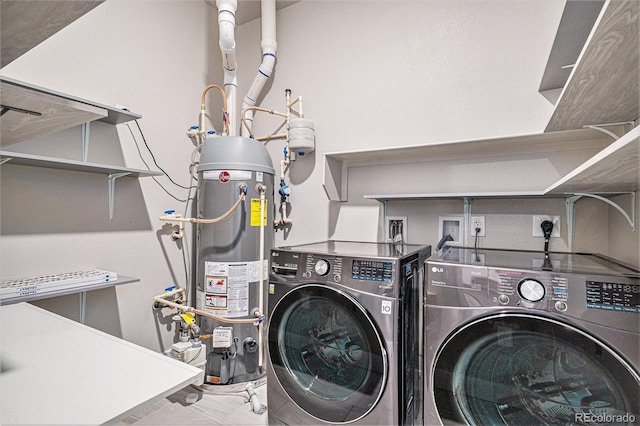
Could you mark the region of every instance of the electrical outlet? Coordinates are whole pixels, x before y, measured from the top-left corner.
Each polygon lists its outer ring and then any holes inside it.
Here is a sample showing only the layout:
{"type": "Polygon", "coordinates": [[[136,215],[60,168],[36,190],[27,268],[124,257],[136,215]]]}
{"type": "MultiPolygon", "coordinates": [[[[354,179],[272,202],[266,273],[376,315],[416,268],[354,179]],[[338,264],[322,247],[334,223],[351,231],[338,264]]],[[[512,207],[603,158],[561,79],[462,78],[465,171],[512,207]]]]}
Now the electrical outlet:
{"type": "Polygon", "coordinates": [[[535,237],[544,237],[544,235],[541,227],[541,223],[546,220],[553,222],[553,229],[550,237],[561,237],[561,234],[560,230],[561,226],[560,220],[560,216],[538,215],[533,215],[532,235],[535,237]]]}
{"type": "Polygon", "coordinates": [[[385,237],[386,241],[397,242],[407,242],[407,236],[408,232],[407,225],[407,216],[386,216],[385,233],[385,237]]]}
{"type": "Polygon", "coordinates": [[[471,237],[475,237],[476,235],[482,237],[486,237],[485,221],[485,217],[483,216],[472,216],[471,219],[471,237]],[[476,229],[478,228],[481,230],[476,234],[476,229]]]}

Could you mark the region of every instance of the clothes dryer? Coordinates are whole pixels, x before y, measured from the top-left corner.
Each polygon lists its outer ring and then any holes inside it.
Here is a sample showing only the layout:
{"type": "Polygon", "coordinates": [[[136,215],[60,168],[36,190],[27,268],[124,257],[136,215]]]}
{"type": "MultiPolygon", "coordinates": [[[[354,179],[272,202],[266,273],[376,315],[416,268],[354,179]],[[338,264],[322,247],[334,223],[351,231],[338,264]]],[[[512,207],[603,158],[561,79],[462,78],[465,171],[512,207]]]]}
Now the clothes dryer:
{"type": "Polygon", "coordinates": [[[311,425],[326,424],[409,425],[422,423],[422,402],[419,398],[423,387],[422,374],[422,347],[424,262],[431,252],[430,246],[332,241],[280,248],[271,250],[271,269],[268,296],[267,339],[268,349],[267,372],[268,424],[311,425]]]}
{"type": "Polygon", "coordinates": [[[638,424],[640,420],[640,330],[640,276],[638,271],[600,255],[458,248],[453,247],[426,261],[426,339],[425,424],[513,425],[600,424],[638,424]]]}

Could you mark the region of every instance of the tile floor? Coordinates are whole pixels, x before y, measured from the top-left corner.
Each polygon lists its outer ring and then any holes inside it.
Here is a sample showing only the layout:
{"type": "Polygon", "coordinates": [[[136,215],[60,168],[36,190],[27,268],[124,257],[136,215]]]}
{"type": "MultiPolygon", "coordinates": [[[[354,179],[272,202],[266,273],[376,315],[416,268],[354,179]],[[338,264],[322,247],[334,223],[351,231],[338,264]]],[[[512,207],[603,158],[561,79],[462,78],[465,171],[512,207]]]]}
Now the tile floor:
{"type": "MultiPolygon", "coordinates": [[[[117,423],[118,426],[131,425],[230,425],[255,426],[263,426],[268,425],[268,416],[266,410],[263,414],[258,414],[252,411],[252,405],[249,401],[249,396],[245,389],[246,384],[219,386],[204,385],[200,386],[189,386],[157,402],[117,423]],[[190,404],[186,402],[187,396],[196,393],[198,400],[190,404]]],[[[266,381],[256,382],[254,389],[260,403],[265,409],[267,404],[266,387],[266,381]]]]}

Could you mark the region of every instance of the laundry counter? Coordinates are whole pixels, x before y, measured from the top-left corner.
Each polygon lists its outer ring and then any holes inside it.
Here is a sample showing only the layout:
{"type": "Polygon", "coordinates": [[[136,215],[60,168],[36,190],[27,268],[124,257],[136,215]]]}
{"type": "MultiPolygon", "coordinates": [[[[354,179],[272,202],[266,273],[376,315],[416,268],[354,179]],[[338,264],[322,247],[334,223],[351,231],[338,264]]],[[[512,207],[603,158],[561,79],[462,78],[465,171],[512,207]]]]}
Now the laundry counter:
{"type": "Polygon", "coordinates": [[[149,403],[162,398],[190,384],[201,384],[203,380],[202,370],[26,303],[0,307],[0,424],[99,424],[116,422],[139,410],[149,403]]]}

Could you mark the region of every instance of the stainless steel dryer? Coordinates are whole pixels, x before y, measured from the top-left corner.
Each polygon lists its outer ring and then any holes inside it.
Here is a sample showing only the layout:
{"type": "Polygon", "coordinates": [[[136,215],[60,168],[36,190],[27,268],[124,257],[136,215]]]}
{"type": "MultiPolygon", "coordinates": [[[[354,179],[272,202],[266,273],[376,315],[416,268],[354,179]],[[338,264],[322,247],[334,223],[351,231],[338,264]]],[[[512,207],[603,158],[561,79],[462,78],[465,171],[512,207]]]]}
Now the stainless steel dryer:
{"type": "Polygon", "coordinates": [[[418,399],[423,387],[421,365],[423,303],[424,261],[431,253],[430,246],[338,241],[326,241],[318,243],[273,249],[271,253],[271,267],[268,297],[268,329],[267,391],[269,424],[310,425],[326,424],[389,425],[422,423],[422,401],[418,399]]]}
{"type": "Polygon", "coordinates": [[[515,425],[586,424],[638,424],[640,420],[640,276],[637,271],[599,255],[456,248],[449,248],[444,254],[427,259],[426,336],[425,424],[515,425]]]}

